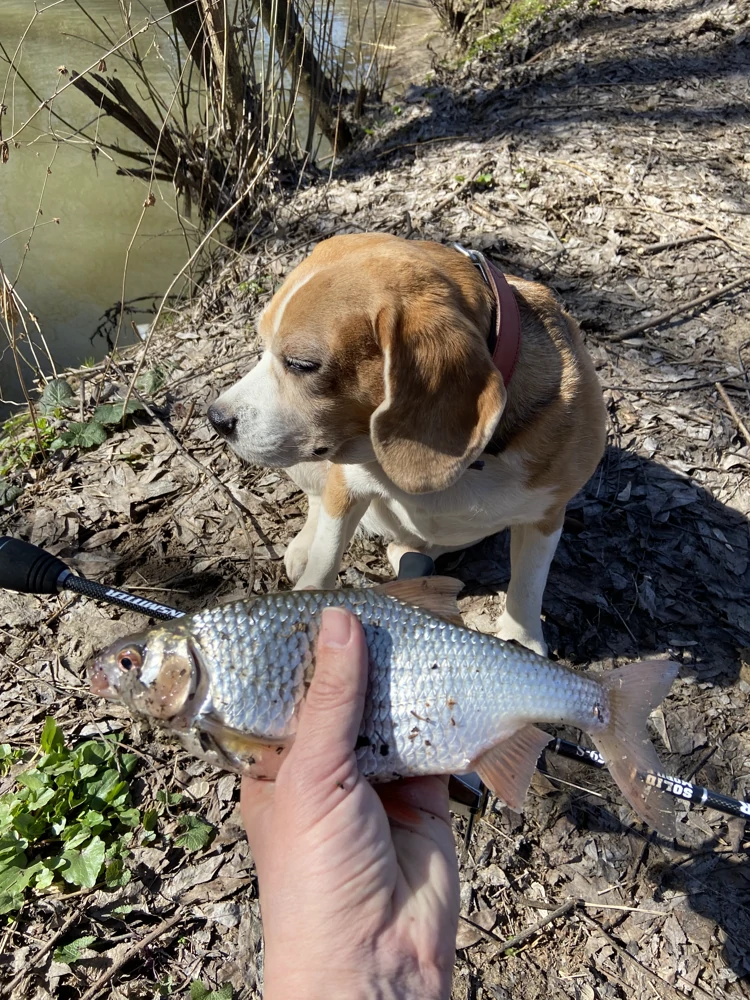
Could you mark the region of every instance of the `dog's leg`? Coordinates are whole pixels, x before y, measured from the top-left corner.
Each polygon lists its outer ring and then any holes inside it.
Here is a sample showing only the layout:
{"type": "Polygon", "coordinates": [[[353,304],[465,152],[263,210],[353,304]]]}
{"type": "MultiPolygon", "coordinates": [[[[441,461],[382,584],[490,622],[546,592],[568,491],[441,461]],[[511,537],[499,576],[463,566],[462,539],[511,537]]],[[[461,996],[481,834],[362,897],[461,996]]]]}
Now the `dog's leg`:
{"type": "Polygon", "coordinates": [[[550,566],[561,534],[564,508],[539,524],[514,525],[511,529],[511,577],[507,592],[506,603],[497,634],[502,639],[515,641],[546,657],[548,650],[542,631],[541,616],[542,600],[550,566]]]}
{"type": "Polygon", "coordinates": [[[322,494],[331,464],[327,463],[301,463],[286,470],[292,481],[306,493],[308,498],[308,515],[303,527],[288,545],[284,557],[285,568],[288,578],[294,583],[301,577],[307,564],[309,551],[316,531],[322,494]]]}
{"type": "Polygon", "coordinates": [[[308,561],[310,548],[316,532],[321,501],[320,496],[308,495],[308,515],[303,527],[289,544],[284,555],[284,562],[287,576],[294,584],[303,574],[308,561]]]}
{"type": "Polygon", "coordinates": [[[354,496],[346,483],[342,466],[333,465],[329,472],[320,502],[314,536],[310,546],[305,569],[294,589],[332,589],[335,585],[343,554],[369,504],[369,498],[362,499],[354,496]]]}

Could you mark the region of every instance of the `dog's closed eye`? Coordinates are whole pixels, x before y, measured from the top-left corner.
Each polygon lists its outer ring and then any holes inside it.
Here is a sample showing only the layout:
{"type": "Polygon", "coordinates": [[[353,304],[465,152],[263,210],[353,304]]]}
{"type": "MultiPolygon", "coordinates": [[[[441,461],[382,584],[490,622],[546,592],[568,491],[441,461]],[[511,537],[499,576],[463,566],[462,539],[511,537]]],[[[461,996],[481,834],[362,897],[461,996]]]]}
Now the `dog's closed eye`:
{"type": "Polygon", "coordinates": [[[312,360],[293,357],[286,357],[283,359],[286,369],[298,374],[308,374],[317,371],[321,367],[320,362],[312,360]]]}

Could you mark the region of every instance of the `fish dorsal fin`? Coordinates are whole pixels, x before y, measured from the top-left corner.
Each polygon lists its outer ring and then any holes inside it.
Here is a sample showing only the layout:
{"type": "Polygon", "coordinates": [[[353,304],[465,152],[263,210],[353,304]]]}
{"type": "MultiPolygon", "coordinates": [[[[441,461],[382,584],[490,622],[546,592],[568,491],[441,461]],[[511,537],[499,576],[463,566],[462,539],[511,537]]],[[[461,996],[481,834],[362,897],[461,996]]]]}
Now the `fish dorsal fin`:
{"type": "Polygon", "coordinates": [[[381,592],[396,599],[423,609],[459,627],[465,627],[456,600],[458,594],[464,586],[461,581],[451,577],[434,576],[392,581],[377,587],[381,592]]]}
{"type": "Polygon", "coordinates": [[[537,762],[542,751],[550,742],[553,737],[528,723],[491,748],[472,763],[472,767],[494,794],[511,808],[517,811],[521,811],[537,762]]]}

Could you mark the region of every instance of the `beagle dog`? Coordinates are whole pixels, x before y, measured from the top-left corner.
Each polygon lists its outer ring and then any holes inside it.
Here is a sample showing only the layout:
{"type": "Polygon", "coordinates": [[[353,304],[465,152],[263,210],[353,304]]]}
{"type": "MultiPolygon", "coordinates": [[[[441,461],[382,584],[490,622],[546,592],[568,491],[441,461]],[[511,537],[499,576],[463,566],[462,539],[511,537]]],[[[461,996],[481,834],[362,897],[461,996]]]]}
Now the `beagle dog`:
{"type": "Polygon", "coordinates": [[[257,365],[209,406],[208,418],[241,458],[260,466],[283,467],[310,499],[306,523],[285,551],[286,571],[298,588],[333,589],[345,549],[358,526],[389,541],[388,556],[395,573],[404,552],[417,551],[433,557],[463,549],[509,526],[511,531],[511,577],[498,634],[546,655],[541,620],[543,590],[562,529],[566,504],[595,471],[605,445],[605,411],[599,382],[576,323],[541,285],[502,274],[480,254],[432,242],[407,241],[387,234],[356,234],[326,239],[289,275],[261,315],[258,328],[265,348],[257,365]]]}

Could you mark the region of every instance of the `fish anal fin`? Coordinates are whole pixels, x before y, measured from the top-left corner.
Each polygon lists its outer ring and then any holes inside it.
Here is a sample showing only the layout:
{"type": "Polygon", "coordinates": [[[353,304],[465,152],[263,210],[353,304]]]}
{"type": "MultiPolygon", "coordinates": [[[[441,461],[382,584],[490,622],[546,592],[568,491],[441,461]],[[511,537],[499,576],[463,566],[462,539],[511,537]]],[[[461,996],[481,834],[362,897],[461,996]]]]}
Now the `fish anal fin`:
{"type": "Polygon", "coordinates": [[[406,603],[416,606],[454,625],[465,627],[459,610],[456,598],[464,586],[462,582],[454,578],[438,576],[393,581],[378,587],[381,592],[406,603]]]}
{"type": "Polygon", "coordinates": [[[471,765],[491,791],[511,808],[517,811],[521,811],[533,774],[542,751],[552,740],[551,736],[532,725],[528,724],[520,728],[487,751],[474,761],[471,765]]]}

